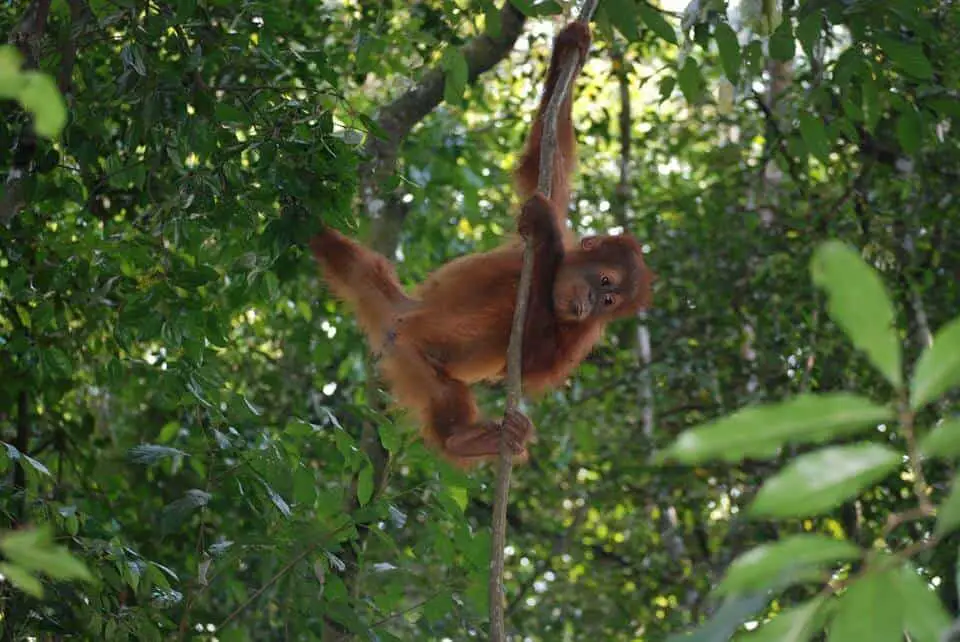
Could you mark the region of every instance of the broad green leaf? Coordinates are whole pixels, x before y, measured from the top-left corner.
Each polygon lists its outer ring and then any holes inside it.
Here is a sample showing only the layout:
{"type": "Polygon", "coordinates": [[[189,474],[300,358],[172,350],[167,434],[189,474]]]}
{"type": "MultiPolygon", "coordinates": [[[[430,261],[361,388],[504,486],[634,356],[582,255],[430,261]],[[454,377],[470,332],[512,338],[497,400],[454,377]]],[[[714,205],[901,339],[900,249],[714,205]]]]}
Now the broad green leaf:
{"type": "Polygon", "coordinates": [[[51,139],[56,139],[59,135],[67,121],[67,112],[64,100],[54,80],[50,75],[40,72],[29,71],[24,73],[25,83],[19,92],[19,99],[24,108],[33,114],[35,119],[34,127],[38,135],[51,139]]]}
{"type": "Polygon", "coordinates": [[[823,122],[814,115],[806,111],[801,111],[799,115],[799,128],[801,136],[810,153],[824,163],[829,163],[829,159],[831,148],[823,122]]]}
{"type": "Polygon", "coordinates": [[[455,47],[449,47],[443,55],[442,66],[445,72],[444,95],[444,100],[451,104],[457,104],[463,96],[468,80],[469,71],[467,62],[461,51],[455,47]]]}
{"type": "Polygon", "coordinates": [[[873,365],[882,373],[893,386],[899,388],[902,384],[901,346],[898,339],[893,306],[880,277],[852,248],[839,241],[829,241],[820,245],[815,252],[811,264],[812,277],[815,284],[826,291],[828,298],[828,311],[831,317],[844,331],[855,347],[864,352],[873,365]]]}
{"type": "Polygon", "coordinates": [[[658,36],[664,40],[674,45],[678,44],[676,33],[674,28],[667,20],[661,12],[645,1],[641,1],[636,5],[636,11],[647,26],[658,36]]]}
{"type": "Polygon", "coordinates": [[[944,639],[944,634],[951,624],[951,619],[936,593],[910,563],[901,566],[894,579],[903,607],[903,617],[906,631],[910,634],[912,642],[938,642],[944,639]]]}
{"type": "Polygon", "coordinates": [[[637,22],[637,5],[635,0],[605,0],[598,6],[606,13],[614,27],[630,42],[634,42],[638,41],[640,37],[637,22]]]}
{"type": "Polygon", "coordinates": [[[693,58],[688,57],[685,62],[683,67],[679,70],[677,77],[679,86],[687,101],[692,104],[698,101],[702,93],[704,86],[704,82],[698,65],[693,58]]]}
{"type": "Polygon", "coordinates": [[[960,417],[954,417],[943,421],[932,429],[920,442],[920,449],[923,455],[929,457],[952,458],[960,455],[960,417]]]}
{"type": "Polygon", "coordinates": [[[819,10],[813,10],[800,20],[797,27],[796,34],[807,56],[812,59],[815,55],[815,49],[821,36],[821,27],[823,23],[823,18],[819,10]]]}
{"type": "Polygon", "coordinates": [[[400,432],[395,423],[385,420],[378,423],[378,430],[381,443],[386,450],[391,453],[396,453],[400,448],[402,442],[400,432]]]}
{"type": "Polygon", "coordinates": [[[780,518],[813,516],[823,514],[850,499],[887,476],[901,464],[902,455],[888,446],[874,443],[862,443],[849,445],[829,447],[794,458],[780,473],[766,481],[750,507],[750,514],[755,516],[780,518]]]}
{"type": "Polygon", "coordinates": [[[730,25],[725,22],[721,22],[716,25],[715,33],[715,37],[721,61],[725,74],[731,82],[736,82],[739,76],[741,61],[741,54],[739,42],[736,34],[730,25]]]}
{"type": "Polygon", "coordinates": [[[736,638],[736,642],[805,642],[821,629],[825,618],[825,612],[829,609],[821,608],[824,604],[826,598],[818,597],[799,605],[785,609],[753,631],[740,635],[736,638]]]}
{"type": "Polygon", "coordinates": [[[4,563],[0,563],[0,573],[13,585],[25,593],[39,599],[43,597],[43,588],[41,582],[32,574],[27,570],[14,564],[4,563]]]}
{"type": "Polygon", "coordinates": [[[367,463],[360,469],[357,480],[357,497],[361,506],[365,506],[369,502],[372,497],[374,489],[373,476],[373,468],[371,464],[367,463]]]}
{"type": "Polygon", "coordinates": [[[904,109],[901,113],[897,121],[896,130],[898,139],[904,151],[910,154],[916,153],[921,148],[922,126],[920,115],[913,107],[908,105],[904,109]]]}
{"type": "Polygon", "coordinates": [[[18,50],[11,45],[4,45],[0,46],[0,98],[7,99],[17,99],[26,81],[21,69],[23,62],[22,56],[18,50]]]}
{"type": "Polygon", "coordinates": [[[913,409],[919,409],[948,390],[960,385],[960,317],[957,317],[941,328],[935,335],[932,344],[924,350],[916,364],[911,382],[910,404],[913,409]]]}
{"type": "Polygon", "coordinates": [[[91,581],[92,577],[83,562],[76,558],[64,547],[53,542],[47,528],[18,531],[4,534],[0,542],[0,549],[11,562],[31,572],[41,572],[54,579],[66,580],[73,579],[91,581]]]}
{"type": "Polygon", "coordinates": [[[795,41],[792,29],[792,23],[788,20],[784,20],[777,28],[771,37],[769,43],[769,49],[770,55],[774,60],[785,61],[792,60],[795,54],[795,41]]]}
{"type": "Polygon", "coordinates": [[[856,641],[885,642],[903,642],[903,604],[896,582],[898,572],[894,569],[887,569],[883,571],[871,571],[864,576],[853,581],[845,593],[840,596],[837,611],[832,620],[828,634],[828,642],[852,642],[856,641]]]}
{"type": "Polygon", "coordinates": [[[808,533],[789,536],[777,542],[758,546],[739,556],[729,566],[725,577],[716,590],[725,595],[755,591],[769,585],[772,581],[787,584],[817,576],[820,570],[837,562],[858,559],[861,555],[860,549],[852,543],[825,535],[808,533]]]}
{"type": "Polygon", "coordinates": [[[937,513],[937,520],[935,530],[935,535],[940,536],[945,535],[957,529],[960,524],[960,474],[953,479],[950,493],[938,508],[937,513]]]}
{"type": "Polygon", "coordinates": [[[718,458],[736,462],[746,457],[771,457],[786,443],[815,443],[869,429],[895,416],[893,410],[851,393],[839,392],[819,395],[805,394],[783,402],[750,407],[725,417],[686,431],[665,451],[659,456],[659,460],[672,459],[685,463],[692,463],[718,458]]]}
{"type": "Polygon", "coordinates": [[[893,64],[910,75],[922,80],[930,80],[933,75],[933,68],[923,51],[921,45],[913,43],[906,43],[892,38],[882,37],[877,40],[893,64]]]}

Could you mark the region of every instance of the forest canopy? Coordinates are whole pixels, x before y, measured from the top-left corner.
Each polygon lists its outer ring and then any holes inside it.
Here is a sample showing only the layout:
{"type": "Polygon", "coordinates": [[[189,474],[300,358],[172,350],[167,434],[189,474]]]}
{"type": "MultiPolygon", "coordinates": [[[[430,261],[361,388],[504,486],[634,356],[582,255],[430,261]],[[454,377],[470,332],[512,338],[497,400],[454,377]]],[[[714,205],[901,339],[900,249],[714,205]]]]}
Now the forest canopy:
{"type": "MultiPolygon", "coordinates": [[[[537,108],[553,38],[579,11],[573,0],[34,0],[0,3],[0,102],[0,509],[0,634],[3,640],[487,640],[494,465],[462,471],[421,443],[413,418],[395,409],[353,315],[324,286],[306,243],[321,225],[332,226],[395,260],[400,282],[410,287],[450,259],[493,248],[515,232],[520,202],[510,179],[537,108]]],[[[526,641],[797,640],[946,641],[957,627],[960,419],[960,153],[953,130],[960,115],[960,7],[946,0],[600,0],[572,108],[580,155],[572,186],[570,225],[580,235],[630,232],[656,275],[652,308],[615,324],[563,385],[521,406],[539,428],[527,462],[514,468],[508,506],[504,605],[509,639],[526,641]]],[[[505,386],[496,383],[476,389],[486,415],[504,416],[505,386]]]]}

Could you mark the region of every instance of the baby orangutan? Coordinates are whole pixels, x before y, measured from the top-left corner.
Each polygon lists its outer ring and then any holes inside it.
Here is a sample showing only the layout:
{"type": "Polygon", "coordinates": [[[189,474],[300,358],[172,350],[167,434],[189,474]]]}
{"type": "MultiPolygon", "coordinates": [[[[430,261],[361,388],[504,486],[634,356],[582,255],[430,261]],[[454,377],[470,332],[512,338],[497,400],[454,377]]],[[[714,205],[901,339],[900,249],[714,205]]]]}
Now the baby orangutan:
{"type": "MultiPolygon", "coordinates": [[[[531,421],[519,411],[508,413],[503,422],[481,418],[469,384],[503,377],[524,247],[515,239],[495,250],[454,259],[431,274],[410,297],[404,292],[389,261],[329,227],[310,239],[310,246],[333,293],[352,307],[372,349],[380,355],[380,369],[398,403],[418,414],[425,441],[455,463],[463,465],[498,455],[501,426],[516,457],[526,458],[526,446],[534,431],[531,421]]],[[[557,36],[539,111],[515,177],[519,192],[526,200],[518,220],[519,235],[534,242],[535,256],[530,301],[524,328],[522,382],[525,391],[534,392],[560,385],[593,348],[607,322],[650,306],[652,274],[644,264],[640,244],[631,236],[591,236],[577,243],[565,226],[576,148],[570,95],[563,101],[558,120],[558,142],[550,200],[536,192],[543,113],[556,87],[560,62],[570,51],[576,52],[581,66],[591,41],[588,26],[574,21],[557,36]]]]}

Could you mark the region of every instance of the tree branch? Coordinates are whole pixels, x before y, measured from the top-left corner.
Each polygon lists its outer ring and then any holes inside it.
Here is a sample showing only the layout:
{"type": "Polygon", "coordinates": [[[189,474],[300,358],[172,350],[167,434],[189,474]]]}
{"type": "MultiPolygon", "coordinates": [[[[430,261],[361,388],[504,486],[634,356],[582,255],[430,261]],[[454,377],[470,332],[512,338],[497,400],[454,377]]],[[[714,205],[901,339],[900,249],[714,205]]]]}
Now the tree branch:
{"type": "MultiPolygon", "coordinates": [[[[506,511],[509,498],[509,488],[512,469],[512,456],[502,431],[500,441],[500,453],[497,473],[492,524],[491,576],[489,581],[490,637],[491,642],[505,642],[503,573],[506,532],[506,511]]],[[[506,408],[508,412],[516,408],[522,393],[522,338],[532,278],[534,245],[531,239],[526,239],[523,257],[523,262],[507,356],[507,399],[506,408]]],[[[562,63],[556,89],[543,115],[538,190],[549,198],[552,184],[553,157],[556,151],[558,113],[575,75],[578,61],[576,52],[571,52],[562,63]]],[[[584,0],[578,20],[585,23],[589,23],[599,0],[584,0]]]]}

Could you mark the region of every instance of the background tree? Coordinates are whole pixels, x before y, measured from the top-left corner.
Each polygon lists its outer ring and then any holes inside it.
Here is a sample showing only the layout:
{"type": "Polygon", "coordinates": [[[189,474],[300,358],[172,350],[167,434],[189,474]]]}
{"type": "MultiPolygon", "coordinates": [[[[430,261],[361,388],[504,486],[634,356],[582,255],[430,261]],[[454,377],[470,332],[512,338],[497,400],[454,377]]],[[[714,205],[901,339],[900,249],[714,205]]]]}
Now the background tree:
{"type": "MultiPolygon", "coordinates": [[[[492,471],[465,474],[444,465],[416,441],[406,419],[387,410],[354,322],[326,296],[301,245],[313,220],[352,229],[398,260],[400,277],[413,283],[446,259],[495,245],[512,227],[513,194],[508,177],[534,109],[552,35],[573,3],[476,0],[401,2],[35,0],[0,6],[0,22],[23,68],[0,61],[0,165],[5,175],[0,211],[0,417],[3,513],[9,529],[45,527],[87,565],[93,582],[42,579],[43,598],[35,597],[10,573],[2,587],[3,635],[121,639],[458,639],[485,636],[492,471]],[[54,91],[24,90],[23,73],[51,78],[63,97],[68,121],[60,131],[54,91]]],[[[766,479],[810,446],[788,446],[776,457],[681,465],[650,460],[684,430],[758,402],[778,402],[806,392],[855,391],[878,401],[891,399],[891,385],[845,334],[810,275],[810,260],[822,240],[839,239],[860,250],[889,292],[905,363],[911,365],[959,309],[960,272],[956,128],[959,11],[942,1],[663,3],[604,0],[597,15],[595,42],[574,106],[582,154],[571,219],[581,232],[626,227],[649,244],[649,262],[660,278],[648,319],[652,356],[645,362],[629,322],[613,331],[564,388],[527,407],[541,432],[529,465],[515,471],[507,556],[508,629],[528,640],[659,640],[711,618],[721,603],[712,592],[740,552],[799,533],[820,533],[868,547],[902,550],[930,540],[934,519],[902,519],[918,506],[914,467],[907,466],[820,516],[773,521],[748,519],[744,512],[766,479]]],[[[912,558],[952,615],[957,611],[955,534],[948,533],[912,558]]],[[[936,458],[921,466],[931,506],[948,498],[954,463],[936,458]]],[[[810,599],[823,585],[799,585],[737,619],[760,619],[810,599]]],[[[915,439],[958,411],[955,388],[916,415],[915,439]]],[[[886,425],[853,438],[907,452],[904,432],[886,425]]],[[[502,411],[503,391],[495,387],[482,400],[492,415],[502,411]]]]}

